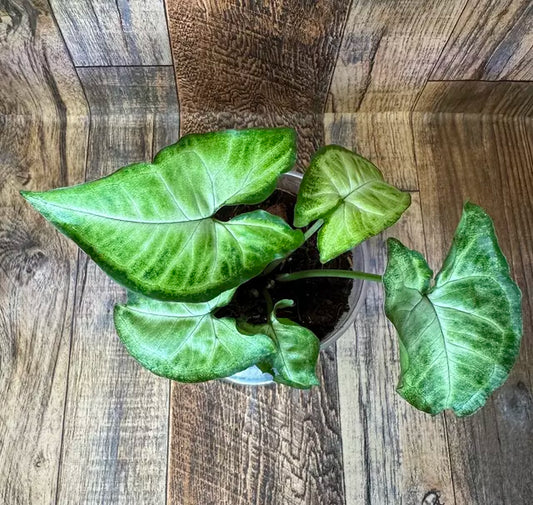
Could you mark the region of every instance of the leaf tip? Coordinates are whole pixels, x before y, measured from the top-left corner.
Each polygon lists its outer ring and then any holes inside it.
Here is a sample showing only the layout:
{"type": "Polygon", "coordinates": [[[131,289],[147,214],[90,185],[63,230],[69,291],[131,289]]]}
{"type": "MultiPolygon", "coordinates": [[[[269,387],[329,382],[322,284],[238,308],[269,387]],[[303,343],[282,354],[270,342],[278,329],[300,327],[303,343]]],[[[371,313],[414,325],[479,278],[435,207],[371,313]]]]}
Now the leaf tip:
{"type": "Polygon", "coordinates": [[[409,208],[412,202],[412,198],[410,193],[406,191],[402,191],[405,201],[405,207],[404,211],[408,209],[406,208],[409,208]]]}
{"type": "Polygon", "coordinates": [[[399,240],[393,237],[391,237],[386,240],[387,248],[388,252],[390,253],[391,251],[398,250],[405,247],[399,240]]]}
{"type": "Polygon", "coordinates": [[[327,252],[325,252],[319,248],[319,255],[320,263],[323,264],[324,264],[332,260],[334,258],[327,252]]]}
{"type": "Polygon", "coordinates": [[[21,190],[19,193],[32,207],[40,213],[44,215],[43,212],[47,207],[47,203],[46,196],[44,199],[42,195],[46,195],[46,192],[42,192],[26,191],[21,190]]]}
{"type": "Polygon", "coordinates": [[[20,190],[19,193],[23,198],[31,204],[33,205],[33,203],[36,199],[36,195],[40,194],[37,192],[30,191],[26,190],[20,190]]]}
{"type": "Polygon", "coordinates": [[[274,307],[273,308],[273,312],[274,314],[277,310],[294,306],[295,304],[294,300],[288,299],[282,299],[275,303],[274,307]]]}

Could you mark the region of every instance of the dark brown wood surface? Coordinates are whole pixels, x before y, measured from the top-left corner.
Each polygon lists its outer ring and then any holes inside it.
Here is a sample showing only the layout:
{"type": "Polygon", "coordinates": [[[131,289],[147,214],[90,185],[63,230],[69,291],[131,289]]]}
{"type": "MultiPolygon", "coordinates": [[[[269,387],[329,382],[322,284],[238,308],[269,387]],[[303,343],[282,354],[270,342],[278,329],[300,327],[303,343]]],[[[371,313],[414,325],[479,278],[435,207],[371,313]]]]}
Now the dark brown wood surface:
{"type": "MultiPolygon", "coordinates": [[[[340,0],[331,2],[221,2],[172,2],[168,4],[170,28],[180,103],[182,133],[254,126],[292,126],[298,130],[300,163],[304,163],[323,141],[322,113],[341,35],[348,2],[340,0]]],[[[197,386],[172,385],[171,408],[171,436],[169,468],[169,503],[241,504],[260,503],[265,505],[326,503],[345,504],[336,364],[333,349],[322,355],[320,376],[323,385],[309,392],[291,391],[281,386],[270,386],[252,391],[248,388],[221,382],[197,386]]]]}
{"type": "Polygon", "coordinates": [[[175,69],[172,65],[163,1],[132,0],[112,2],[47,0],[4,0],[0,2],[0,412],[0,503],[8,505],[58,504],[230,505],[515,505],[529,502],[533,493],[533,308],[530,300],[533,287],[533,82],[533,14],[530,1],[452,0],[448,2],[344,0],[319,1],[165,0],[175,69]],[[386,179],[411,192],[413,204],[401,223],[364,245],[370,271],[381,272],[385,264],[384,238],[394,236],[424,253],[437,270],[448,247],[465,198],[484,206],[494,219],[501,244],[524,295],[524,336],[520,357],[510,377],[478,414],[462,420],[448,414],[431,417],[416,411],[394,393],[399,367],[395,331],[382,313],[383,291],[378,284],[369,285],[353,329],[320,358],[321,387],[305,393],[281,387],[246,388],[222,382],[194,385],[172,384],[145,371],[122,348],[112,328],[112,307],[126,295],[68,241],[43,221],[18,195],[19,189],[46,189],[96,178],[132,161],[147,160],[178,137],[180,133],[230,127],[289,125],[299,129],[301,170],[316,147],[325,142],[338,142],[372,159],[383,171],[386,179]]]}
{"type": "Polygon", "coordinates": [[[323,137],[322,112],[342,36],[345,19],[350,2],[345,0],[291,2],[286,0],[260,1],[207,0],[167,1],[169,25],[181,107],[183,132],[208,131],[214,128],[225,128],[261,126],[294,126],[299,134],[299,167],[303,167],[321,143],[323,137]]]}

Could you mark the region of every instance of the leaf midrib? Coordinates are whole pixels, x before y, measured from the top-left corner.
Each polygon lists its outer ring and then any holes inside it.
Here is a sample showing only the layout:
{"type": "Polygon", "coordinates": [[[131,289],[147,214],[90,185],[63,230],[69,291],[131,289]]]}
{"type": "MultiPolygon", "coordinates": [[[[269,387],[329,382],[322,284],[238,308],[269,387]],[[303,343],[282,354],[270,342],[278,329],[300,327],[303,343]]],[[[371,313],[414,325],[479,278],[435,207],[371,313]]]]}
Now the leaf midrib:
{"type": "MultiPolygon", "coordinates": [[[[473,278],[477,279],[482,278],[494,281],[494,279],[488,276],[478,276],[469,276],[448,281],[441,285],[436,285],[426,294],[416,290],[420,293],[421,299],[427,299],[434,313],[435,319],[437,321],[443,344],[444,356],[446,361],[448,381],[448,392],[445,403],[448,408],[450,405],[450,398],[452,391],[452,386],[450,365],[451,361],[448,351],[448,345],[456,345],[452,342],[447,342],[446,336],[436,307],[440,307],[445,309],[454,310],[482,320],[487,323],[489,323],[503,333],[503,329],[498,325],[492,321],[481,317],[474,313],[465,311],[451,306],[441,305],[435,303],[431,300],[430,295],[439,289],[449,284],[467,280],[473,278]]],[[[411,309],[411,313],[420,302],[419,302],[411,309]]]]}
{"type": "Polygon", "coordinates": [[[294,380],[286,361],[283,350],[281,345],[275,328],[274,327],[274,323],[282,325],[277,318],[275,318],[269,322],[270,327],[272,331],[272,336],[276,346],[278,349],[278,355],[280,356],[283,363],[283,366],[286,372],[288,379],[294,383],[298,383],[298,381],[294,380]]]}
{"type": "Polygon", "coordinates": [[[61,205],[40,199],[40,201],[45,205],[73,212],[76,212],[80,214],[89,215],[106,219],[139,224],[162,225],[170,224],[189,223],[201,221],[210,219],[216,221],[210,216],[180,221],[181,220],[159,221],[151,221],[135,219],[128,219],[115,216],[111,216],[90,211],[61,205]]]}
{"type": "Polygon", "coordinates": [[[441,333],[446,363],[447,368],[448,388],[448,393],[446,398],[445,405],[449,405],[449,400],[451,395],[452,389],[451,375],[450,366],[450,360],[448,350],[446,337],[437,311],[431,299],[426,294],[422,294],[422,297],[426,298],[430,304],[433,311],[435,315],[436,320],[438,324],[440,333],[441,333]]]}
{"type": "Polygon", "coordinates": [[[130,311],[145,315],[157,317],[169,318],[184,319],[188,319],[207,316],[213,312],[213,309],[210,309],[206,312],[197,314],[193,313],[189,313],[186,315],[178,315],[169,313],[153,312],[135,307],[126,305],[125,307],[130,311]]]}

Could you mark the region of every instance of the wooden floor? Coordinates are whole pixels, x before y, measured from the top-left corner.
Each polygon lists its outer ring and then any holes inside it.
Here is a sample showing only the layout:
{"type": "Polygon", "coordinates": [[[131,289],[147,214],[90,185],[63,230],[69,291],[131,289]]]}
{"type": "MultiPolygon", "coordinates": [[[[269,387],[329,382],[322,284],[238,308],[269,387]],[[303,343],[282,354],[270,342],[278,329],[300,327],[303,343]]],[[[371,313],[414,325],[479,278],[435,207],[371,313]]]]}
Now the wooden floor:
{"type": "Polygon", "coordinates": [[[533,492],[533,6],[529,0],[397,0],[245,1],[155,0],[5,0],[0,3],[0,505],[519,505],[530,503],[533,492]],[[353,328],[320,358],[321,387],[305,393],[280,386],[247,388],[222,382],[194,385],[173,384],[144,370],[124,350],[113,329],[112,309],[126,295],[72,244],[46,224],[17,194],[20,189],[47,189],[99,178],[130,162],[151,159],[158,150],[187,132],[258,125],[296,126],[300,140],[300,170],[323,142],[343,144],[374,160],[389,181],[412,193],[413,206],[397,225],[365,245],[370,271],[385,270],[385,238],[392,235],[426,254],[432,267],[439,268],[466,198],[480,204],[493,216],[501,244],[524,295],[524,336],[520,357],[508,381],[476,415],[461,420],[448,413],[432,417],[414,410],[394,392],[399,370],[397,339],[382,310],[383,290],[370,284],[353,328]]]}

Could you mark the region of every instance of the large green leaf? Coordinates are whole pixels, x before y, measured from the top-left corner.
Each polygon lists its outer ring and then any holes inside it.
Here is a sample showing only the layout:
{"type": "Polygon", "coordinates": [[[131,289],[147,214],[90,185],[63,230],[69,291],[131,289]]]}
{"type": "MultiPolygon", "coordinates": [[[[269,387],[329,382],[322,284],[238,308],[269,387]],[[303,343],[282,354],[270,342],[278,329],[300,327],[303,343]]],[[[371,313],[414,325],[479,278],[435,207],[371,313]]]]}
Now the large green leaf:
{"type": "Polygon", "coordinates": [[[293,305],[293,300],[281,300],[275,304],[267,324],[261,325],[242,325],[243,330],[250,334],[258,333],[270,336],[275,345],[276,352],[256,364],[264,372],[271,374],[276,382],[302,389],[306,389],[319,384],[315,371],[320,348],[320,343],[317,337],[308,329],[299,325],[288,319],[276,317],[276,310],[293,305]]]}
{"type": "Polygon", "coordinates": [[[227,318],[216,318],[213,314],[217,308],[228,304],[235,290],[229,290],[209,302],[201,303],[184,303],[159,301],[130,292],[127,305],[116,305],[114,315],[115,325],[120,338],[130,353],[146,368],[158,375],[182,382],[196,382],[225,377],[243,370],[265,358],[276,350],[269,336],[259,334],[250,336],[240,333],[236,327],[235,320],[227,318]]]}
{"type": "Polygon", "coordinates": [[[432,284],[433,273],[420,253],[408,249],[395,239],[388,240],[388,264],[383,279],[386,291],[385,309],[388,317],[398,330],[400,342],[401,376],[397,391],[416,408],[434,414],[446,409],[453,409],[458,416],[470,415],[484,404],[488,396],[504,382],[517,357],[522,333],[521,300],[520,290],[510,277],[508,264],[498,245],[491,218],[479,207],[467,202],[455,234],[453,244],[440,272],[432,284]]]}
{"type": "Polygon", "coordinates": [[[324,219],[324,224],[318,234],[318,245],[321,261],[325,263],[395,223],[410,204],[410,195],[384,182],[381,172],[368,160],[342,147],[335,145],[329,145],[321,149],[314,155],[301,183],[296,206],[294,222],[295,226],[302,227],[319,218],[324,219]]]}
{"type": "Polygon", "coordinates": [[[281,219],[260,210],[238,216],[227,222],[219,222],[211,216],[224,205],[260,202],[275,189],[277,177],[291,168],[295,155],[295,133],[288,129],[253,129],[239,131],[234,130],[184,137],[176,144],[162,150],[151,164],[141,163],[125,167],[109,176],[86,184],[39,193],[23,192],[24,197],[45,217],[89,254],[100,267],[116,280],[128,288],[158,299],[192,302],[206,301],[260,273],[267,264],[288,254],[304,241],[300,230],[293,230],[281,219]]]}

